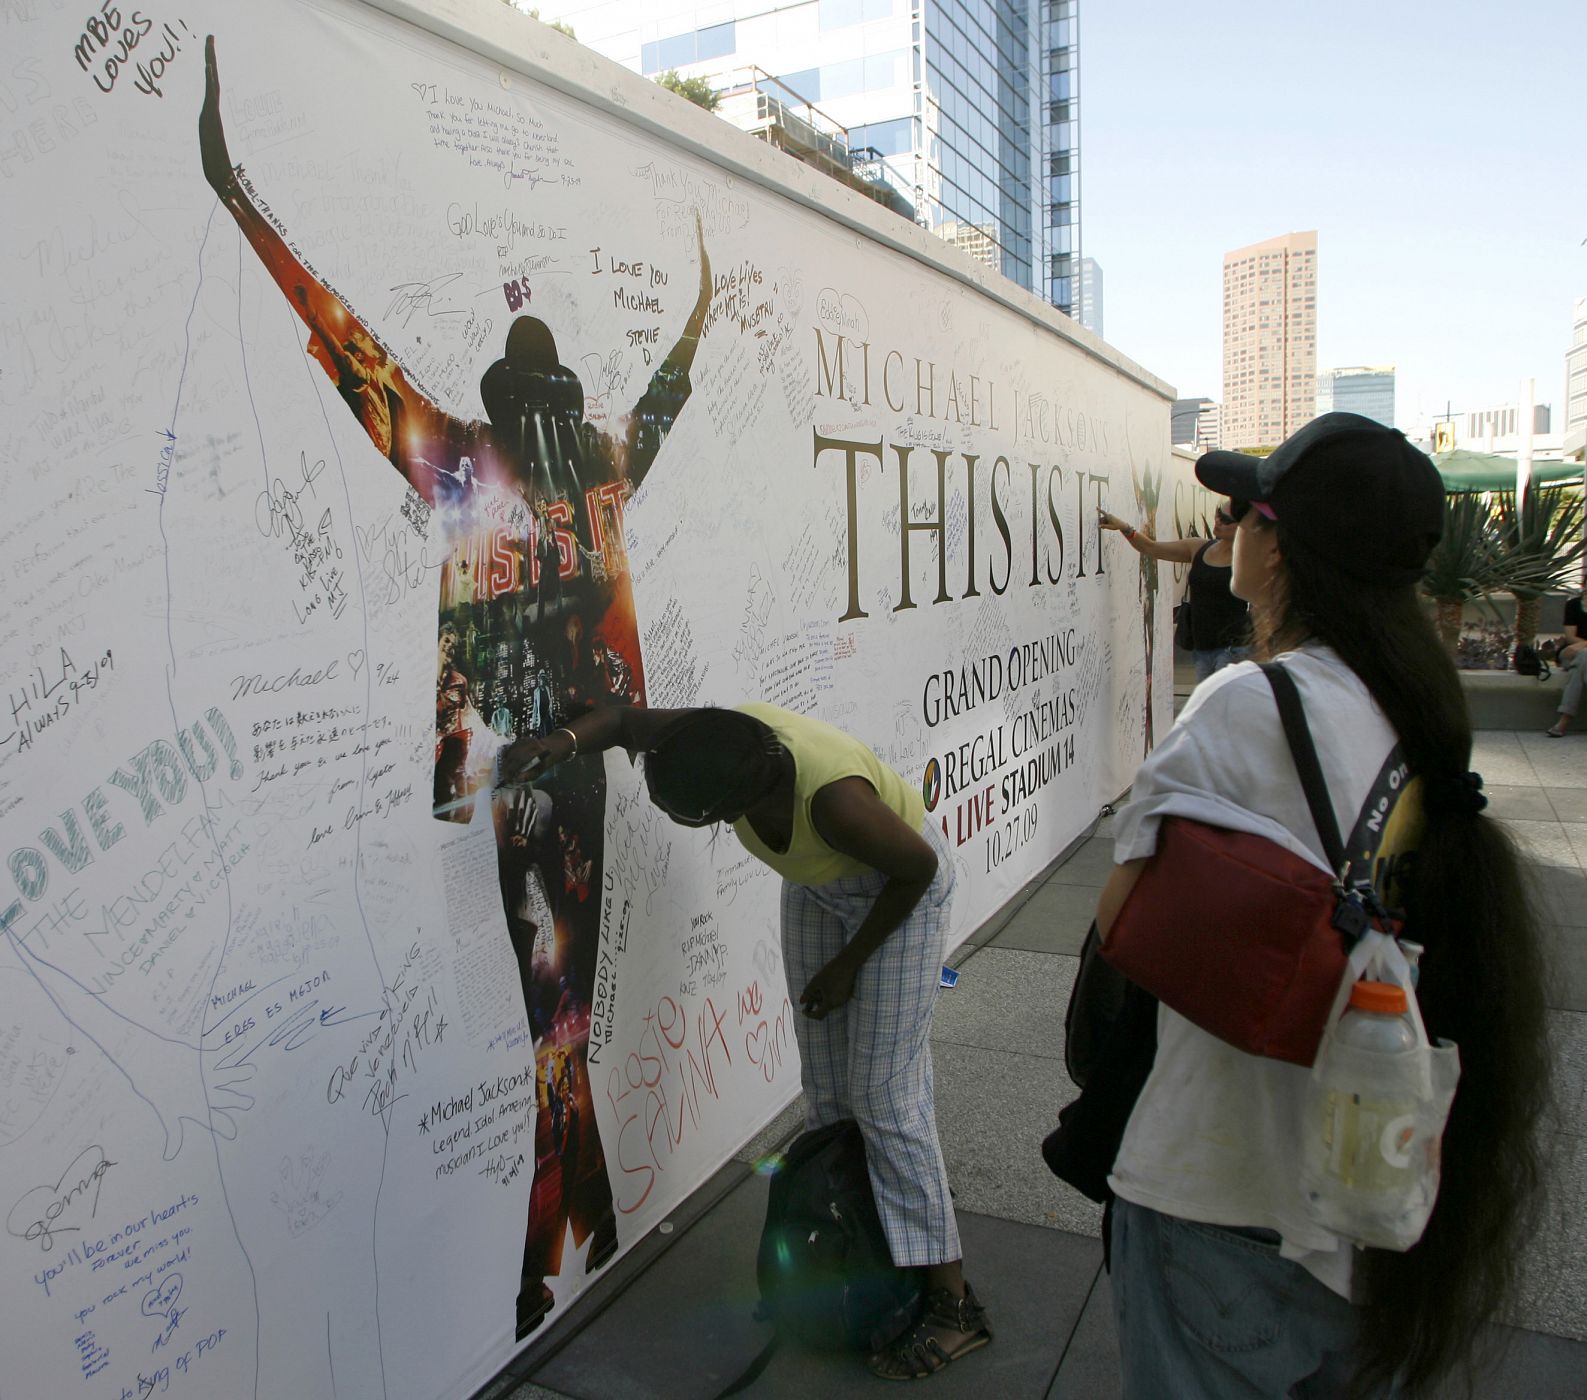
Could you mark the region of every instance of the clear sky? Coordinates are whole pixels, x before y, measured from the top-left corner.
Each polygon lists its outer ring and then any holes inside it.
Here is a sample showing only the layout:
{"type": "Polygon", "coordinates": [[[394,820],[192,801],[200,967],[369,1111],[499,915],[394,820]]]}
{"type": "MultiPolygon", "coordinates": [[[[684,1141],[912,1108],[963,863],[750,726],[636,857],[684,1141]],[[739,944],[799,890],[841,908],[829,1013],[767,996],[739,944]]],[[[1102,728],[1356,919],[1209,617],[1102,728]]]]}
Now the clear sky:
{"type": "Polygon", "coordinates": [[[1515,402],[1521,378],[1535,378],[1537,403],[1552,403],[1559,428],[1574,298],[1587,290],[1587,0],[1391,0],[1296,3],[1292,0],[1081,0],[1082,252],[1103,266],[1105,339],[1189,396],[1221,397],[1221,261],[1225,252],[1290,231],[1318,230],[1319,367],[1395,364],[1398,426],[1409,430],[1451,402],[1456,413],[1515,402]]]}

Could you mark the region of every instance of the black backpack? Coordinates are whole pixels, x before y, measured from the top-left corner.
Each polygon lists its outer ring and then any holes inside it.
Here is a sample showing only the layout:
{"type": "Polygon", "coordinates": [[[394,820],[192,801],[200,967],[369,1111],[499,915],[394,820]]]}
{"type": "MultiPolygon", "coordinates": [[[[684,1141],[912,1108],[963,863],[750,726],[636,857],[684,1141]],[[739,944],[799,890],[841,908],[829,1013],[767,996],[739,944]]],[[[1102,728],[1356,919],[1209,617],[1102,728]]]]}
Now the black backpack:
{"type": "Polygon", "coordinates": [[[876,1352],[916,1320],[922,1297],[920,1270],[898,1268],[892,1259],[872,1194],[861,1131],[854,1120],[842,1120],[800,1135],[786,1151],[771,1178],[767,1212],[757,1254],[757,1280],[762,1298],[755,1316],[776,1322],[777,1331],[740,1375],[714,1398],[724,1400],[747,1389],[764,1371],[786,1335],[813,1349],[876,1352]]]}
{"type": "Polygon", "coordinates": [[[757,1257],[757,1279],[761,1294],[761,1313],[776,1321],[780,1330],[812,1348],[876,1352],[914,1320],[921,1298],[920,1271],[898,1268],[893,1262],[873,1197],[861,1132],[854,1120],[843,1120],[797,1137],[771,1180],[767,1212],[757,1257]]]}

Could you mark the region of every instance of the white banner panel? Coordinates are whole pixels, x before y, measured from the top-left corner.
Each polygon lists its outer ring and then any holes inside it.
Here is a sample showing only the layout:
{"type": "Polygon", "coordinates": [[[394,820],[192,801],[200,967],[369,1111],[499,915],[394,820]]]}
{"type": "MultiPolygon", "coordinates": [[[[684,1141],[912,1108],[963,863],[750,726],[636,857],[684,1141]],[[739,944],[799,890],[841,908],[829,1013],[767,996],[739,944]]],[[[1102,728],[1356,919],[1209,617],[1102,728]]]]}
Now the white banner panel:
{"type": "Polygon", "coordinates": [[[6,1182],[0,1268],[8,1396],[445,1396],[481,1383],[798,1091],[798,1065],[777,932],[777,885],[733,840],[667,824],[625,757],[579,757],[528,791],[491,792],[499,748],[597,704],[780,703],[852,729],[921,790],[956,853],[961,938],[1088,826],[1170,718],[1169,579],[1094,526],[1098,506],[1148,520],[1195,513],[1184,464],[1170,459],[1164,386],[924,234],[494,3],[452,4],[428,28],[356,3],[188,4],[179,9],[8,7],[0,127],[9,294],[0,321],[0,400],[9,502],[0,537],[8,600],[0,643],[0,1178],[6,1182]]]}

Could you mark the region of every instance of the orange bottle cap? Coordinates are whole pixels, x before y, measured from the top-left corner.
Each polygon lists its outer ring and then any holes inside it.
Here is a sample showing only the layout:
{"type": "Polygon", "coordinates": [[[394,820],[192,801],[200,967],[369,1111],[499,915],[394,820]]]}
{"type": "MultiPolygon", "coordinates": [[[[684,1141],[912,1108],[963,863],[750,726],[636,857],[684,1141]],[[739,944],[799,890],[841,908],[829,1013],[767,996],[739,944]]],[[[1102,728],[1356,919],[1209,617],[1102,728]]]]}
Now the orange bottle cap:
{"type": "Polygon", "coordinates": [[[1406,1013],[1408,1006],[1405,989],[1397,984],[1360,980],[1353,985],[1350,997],[1350,1005],[1366,1011],[1393,1015],[1406,1013]]]}

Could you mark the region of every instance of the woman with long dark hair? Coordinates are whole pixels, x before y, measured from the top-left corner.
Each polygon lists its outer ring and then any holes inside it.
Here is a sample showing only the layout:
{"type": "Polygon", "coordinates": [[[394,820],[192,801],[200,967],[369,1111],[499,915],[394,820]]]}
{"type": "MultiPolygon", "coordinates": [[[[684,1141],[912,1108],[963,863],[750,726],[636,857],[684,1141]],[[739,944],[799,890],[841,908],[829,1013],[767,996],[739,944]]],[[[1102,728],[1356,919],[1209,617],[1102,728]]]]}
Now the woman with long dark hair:
{"type": "Polygon", "coordinates": [[[782,950],[790,994],[800,1002],[794,1021],[810,1129],[852,1118],[860,1125],[876,1205],[895,1266],[920,1269],[925,1307],[913,1326],[870,1359],[873,1373],[893,1381],[923,1378],[992,1340],[989,1318],[963,1275],[959,1235],[936,1127],[929,1036],[944,951],[954,878],[950,856],[917,791],[857,739],[821,721],[762,703],[733,708],[664,710],[619,706],[595,708],[544,738],[521,739],[503,758],[508,781],[573,757],[619,746],[643,756],[650,799],[674,821],[691,828],[728,823],[747,850],[782,876],[782,950]]]}
{"type": "MultiPolygon", "coordinates": [[[[1482,811],[1481,778],[1470,770],[1472,730],[1455,670],[1424,613],[1414,587],[1442,527],[1442,486],[1432,463],[1396,432],[1353,414],[1319,417],[1263,460],[1220,451],[1201,458],[1196,474],[1210,489],[1254,501],[1235,534],[1232,589],[1251,604],[1257,659],[1278,661],[1297,683],[1341,830],[1350,831],[1375,784],[1406,765],[1394,818],[1397,849],[1376,852],[1376,888],[1405,918],[1404,937],[1424,945],[1418,994],[1429,1035],[1458,1044],[1462,1073],[1442,1144],[1442,1184],[1423,1238],[1405,1253],[1356,1249],[1310,1220],[1293,1169],[1309,1070],[1241,1052],[1163,1007],[1156,1062],[1134,1108],[1109,1181],[1118,1197],[1111,1232],[1113,1284],[1127,1397],[1427,1393],[1443,1374],[1469,1361],[1482,1324],[1505,1309],[1536,1208],[1541,1170],[1537,1127],[1549,1094],[1539,927],[1510,837],[1482,811]]],[[[1118,865],[1097,909],[1103,938],[1155,848],[1159,822],[1170,814],[1258,832],[1326,866],[1266,677],[1247,662],[1228,668],[1197,689],[1172,732],[1142,767],[1117,827],[1118,865]]]]}

